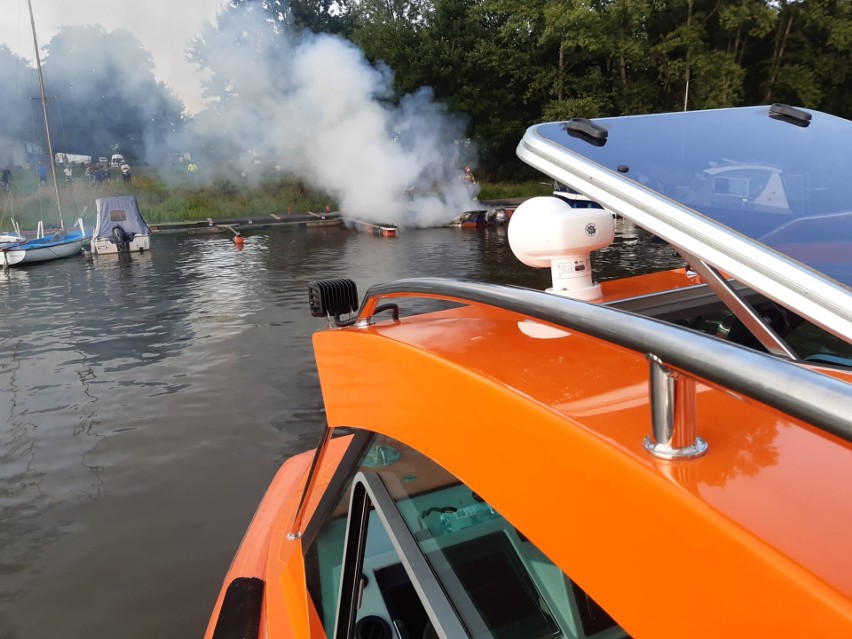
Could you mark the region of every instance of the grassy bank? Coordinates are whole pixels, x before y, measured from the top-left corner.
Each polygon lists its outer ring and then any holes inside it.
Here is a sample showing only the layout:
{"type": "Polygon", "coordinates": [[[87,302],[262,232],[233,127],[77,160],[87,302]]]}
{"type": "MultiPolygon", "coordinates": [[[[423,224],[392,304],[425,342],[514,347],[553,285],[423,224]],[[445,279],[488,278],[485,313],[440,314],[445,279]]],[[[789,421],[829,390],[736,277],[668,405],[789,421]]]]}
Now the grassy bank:
{"type": "MultiPolygon", "coordinates": [[[[262,215],[287,212],[288,207],[295,213],[324,210],[327,205],[336,211],[337,203],[327,194],[311,190],[297,180],[272,173],[243,174],[239,171],[192,175],[181,165],[164,168],[142,167],[133,169],[131,186],[123,185],[120,170],[113,168],[110,182],[89,182],[80,167],[74,167],[72,181],[68,184],[59,173],[64,222],[71,225],[82,214],[87,225],[93,221],[96,198],[133,193],[137,198],[142,212],[148,223],[161,223],[262,215]]],[[[58,221],[53,184],[49,176],[47,187],[39,187],[34,170],[15,169],[12,175],[11,198],[1,194],[3,220],[0,229],[10,229],[9,216],[13,215],[22,228],[33,228],[40,219],[49,224],[58,221]]],[[[479,200],[527,197],[550,193],[550,185],[530,181],[517,183],[480,183],[479,200]]]]}
{"type": "Polygon", "coordinates": [[[553,191],[552,182],[538,181],[531,180],[523,182],[481,182],[478,199],[483,201],[524,197],[532,197],[542,195],[550,195],[553,191]]]}

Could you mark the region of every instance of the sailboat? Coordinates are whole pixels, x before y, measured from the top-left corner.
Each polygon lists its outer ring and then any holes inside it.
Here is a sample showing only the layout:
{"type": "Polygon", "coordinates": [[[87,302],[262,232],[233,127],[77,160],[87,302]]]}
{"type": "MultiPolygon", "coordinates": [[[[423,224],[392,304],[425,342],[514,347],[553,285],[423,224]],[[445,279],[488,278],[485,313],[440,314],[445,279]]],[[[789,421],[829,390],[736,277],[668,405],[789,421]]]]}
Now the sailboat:
{"type": "Polygon", "coordinates": [[[18,232],[16,240],[0,243],[0,252],[4,269],[10,266],[41,262],[70,257],[79,253],[82,249],[84,242],[89,238],[83,225],[82,219],[78,219],[74,227],[65,228],[62,212],[61,199],[55,165],[50,133],[43,75],[31,0],[28,0],[38,74],[41,100],[49,157],[49,162],[56,198],[59,223],[59,229],[50,234],[45,234],[43,222],[39,222],[35,239],[24,239],[18,232]]]}

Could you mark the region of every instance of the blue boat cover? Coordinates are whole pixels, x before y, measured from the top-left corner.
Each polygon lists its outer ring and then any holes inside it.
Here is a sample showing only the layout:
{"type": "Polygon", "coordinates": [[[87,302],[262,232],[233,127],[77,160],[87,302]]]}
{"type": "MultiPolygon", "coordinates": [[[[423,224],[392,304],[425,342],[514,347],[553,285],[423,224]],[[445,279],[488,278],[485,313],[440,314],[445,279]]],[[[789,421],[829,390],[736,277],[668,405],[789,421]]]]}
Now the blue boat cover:
{"type": "Polygon", "coordinates": [[[121,228],[130,239],[136,235],[150,235],[150,229],[140,213],[135,195],[128,196],[120,196],[96,199],[97,217],[93,234],[93,238],[114,238],[114,228],[121,228]]]}

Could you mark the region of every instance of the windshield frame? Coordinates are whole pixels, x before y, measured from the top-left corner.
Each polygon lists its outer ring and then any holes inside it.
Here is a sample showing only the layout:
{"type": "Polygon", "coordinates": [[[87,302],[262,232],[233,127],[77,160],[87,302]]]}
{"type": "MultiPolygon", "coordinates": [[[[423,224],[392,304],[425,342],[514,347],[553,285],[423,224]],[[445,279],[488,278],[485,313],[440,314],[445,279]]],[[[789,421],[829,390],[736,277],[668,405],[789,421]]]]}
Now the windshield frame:
{"type": "MultiPolygon", "coordinates": [[[[570,138],[567,133],[560,137],[554,135],[555,126],[564,129],[565,123],[545,123],[530,127],[518,145],[517,154],[526,163],[642,227],[685,253],[695,257],[804,317],[827,331],[848,342],[852,333],[852,291],[845,285],[810,267],[687,206],[596,162],[581,152],[601,146],[570,138]]],[[[600,119],[594,123],[606,124],[622,118],[600,119]]],[[[665,117],[657,115],[628,117],[665,117]]]]}

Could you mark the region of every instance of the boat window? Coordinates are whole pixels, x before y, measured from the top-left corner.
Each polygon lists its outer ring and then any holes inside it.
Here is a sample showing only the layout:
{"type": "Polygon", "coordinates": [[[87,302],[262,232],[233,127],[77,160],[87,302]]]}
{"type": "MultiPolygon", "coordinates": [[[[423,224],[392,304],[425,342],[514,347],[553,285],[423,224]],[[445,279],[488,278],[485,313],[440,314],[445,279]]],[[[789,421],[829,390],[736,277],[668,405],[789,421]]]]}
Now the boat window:
{"type": "MultiPolygon", "coordinates": [[[[763,301],[753,302],[754,307],[763,320],[796,354],[802,360],[822,364],[852,368],[852,345],[818,327],[780,305],[763,298],[763,301]]],[[[718,309],[714,311],[697,314],[687,318],[675,320],[674,323],[698,330],[738,344],[759,350],[765,350],[757,339],[733,313],[727,310],[718,309]]]]}
{"type": "Polygon", "coordinates": [[[388,495],[385,506],[371,498],[358,506],[352,484],[306,554],[309,590],[327,635],[332,636],[339,607],[345,620],[345,608],[354,604],[350,635],[339,633],[335,636],[359,636],[358,629],[381,625],[396,636],[416,638],[435,636],[433,624],[442,597],[448,600],[467,636],[507,639],[544,639],[550,637],[626,637],[617,623],[526,538],[484,500],[438,464],[403,443],[376,436],[362,461],[359,476],[376,483],[375,492],[388,495]],[[353,521],[363,516],[362,554],[353,554],[353,521]],[[429,587],[411,577],[423,574],[436,583],[440,597],[423,597],[429,587]],[[347,578],[347,562],[362,561],[353,576],[347,578]],[[410,547],[404,552],[405,540],[410,540],[410,547]],[[425,568],[414,570],[419,560],[425,568]]]}
{"type": "Polygon", "coordinates": [[[127,215],[126,210],[120,209],[113,209],[109,211],[110,222],[122,222],[127,220],[127,215]]]}
{"type": "Polygon", "coordinates": [[[553,143],[554,157],[568,157],[562,151],[570,152],[570,163],[588,162],[638,182],[691,209],[811,267],[846,286],[852,285],[852,266],[849,249],[852,188],[844,155],[852,142],[852,122],[815,111],[807,126],[797,126],[774,116],[769,106],[595,119],[595,124],[609,131],[605,144],[598,146],[570,134],[562,121],[535,126],[535,136],[553,143]]]}

